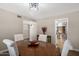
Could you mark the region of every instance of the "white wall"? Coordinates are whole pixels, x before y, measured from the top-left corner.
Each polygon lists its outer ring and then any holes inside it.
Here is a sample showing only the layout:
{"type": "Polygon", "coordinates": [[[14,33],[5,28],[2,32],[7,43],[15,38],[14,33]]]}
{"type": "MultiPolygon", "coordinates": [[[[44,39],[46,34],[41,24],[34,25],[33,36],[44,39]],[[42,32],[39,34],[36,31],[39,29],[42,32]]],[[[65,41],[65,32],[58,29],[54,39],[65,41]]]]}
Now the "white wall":
{"type": "Polygon", "coordinates": [[[43,26],[47,26],[47,34],[51,35],[52,37],[52,43],[55,43],[55,20],[57,19],[68,18],[68,23],[69,21],[68,26],[68,39],[71,40],[72,43],[75,48],[79,48],[79,11],[74,12],[70,13],[57,16],[52,17],[54,16],[50,17],[47,18],[43,19],[42,18],[39,22],[39,20],[37,21],[38,23],[38,34],[42,33],[41,28],[43,26]]]}
{"type": "Polygon", "coordinates": [[[23,29],[22,24],[22,19],[21,18],[17,18],[17,15],[4,10],[0,9],[0,50],[2,50],[6,49],[6,46],[2,43],[3,39],[7,39],[5,38],[12,39],[13,41],[14,37],[14,34],[18,33],[22,33],[22,27],[23,29]]]}

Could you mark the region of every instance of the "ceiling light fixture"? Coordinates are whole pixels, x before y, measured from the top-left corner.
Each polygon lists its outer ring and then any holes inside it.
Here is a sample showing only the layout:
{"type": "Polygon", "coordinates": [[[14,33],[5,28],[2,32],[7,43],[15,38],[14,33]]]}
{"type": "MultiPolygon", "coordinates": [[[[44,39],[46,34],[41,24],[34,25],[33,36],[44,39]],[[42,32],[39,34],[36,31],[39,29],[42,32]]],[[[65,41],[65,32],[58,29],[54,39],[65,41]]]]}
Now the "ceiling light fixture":
{"type": "Polygon", "coordinates": [[[39,3],[29,3],[29,7],[31,10],[35,10],[35,11],[39,9],[39,3]]]}

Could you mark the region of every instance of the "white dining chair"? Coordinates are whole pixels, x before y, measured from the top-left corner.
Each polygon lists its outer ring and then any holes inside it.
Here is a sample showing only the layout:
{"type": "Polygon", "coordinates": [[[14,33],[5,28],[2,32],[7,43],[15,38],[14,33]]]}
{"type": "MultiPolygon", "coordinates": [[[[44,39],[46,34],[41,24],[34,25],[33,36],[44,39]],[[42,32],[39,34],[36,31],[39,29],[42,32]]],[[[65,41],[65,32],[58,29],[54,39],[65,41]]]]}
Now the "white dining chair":
{"type": "Polygon", "coordinates": [[[17,41],[24,40],[23,35],[24,34],[15,34],[14,36],[14,40],[17,41]]]}
{"type": "Polygon", "coordinates": [[[17,47],[14,41],[8,39],[4,39],[3,42],[7,47],[9,52],[10,56],[19,56],[18,48],[17,47]]]}
{"type": "Polygon", "coordinates": [[[69,50],[73,50],[73,46],[72,46],[70,41],[68,40],[69,39],[65,40],[63,47],[61,54],[61,56],[67,56],[69,51],[69,50]]]}
{"type": "Polygon", "coordinates": [[[41,34],[40,34],[38,38],[39,41],[47,42],[47,35],[41,34]]]}

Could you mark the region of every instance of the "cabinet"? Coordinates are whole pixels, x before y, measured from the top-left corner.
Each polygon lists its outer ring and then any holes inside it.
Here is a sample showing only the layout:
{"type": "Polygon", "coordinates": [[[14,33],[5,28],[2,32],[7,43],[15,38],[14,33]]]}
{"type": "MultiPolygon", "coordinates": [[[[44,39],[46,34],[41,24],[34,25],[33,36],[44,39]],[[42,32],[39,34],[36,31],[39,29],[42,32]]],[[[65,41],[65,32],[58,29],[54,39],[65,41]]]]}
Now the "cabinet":
{"type": "MultiPolygon", "coordinates": [[[[51,35],[47,35],[47,42],[50,43],[51,43],[51,35]]],[[[38,34],[37,37],[37,41],[39,37],[39,36],[38,34]]]]}

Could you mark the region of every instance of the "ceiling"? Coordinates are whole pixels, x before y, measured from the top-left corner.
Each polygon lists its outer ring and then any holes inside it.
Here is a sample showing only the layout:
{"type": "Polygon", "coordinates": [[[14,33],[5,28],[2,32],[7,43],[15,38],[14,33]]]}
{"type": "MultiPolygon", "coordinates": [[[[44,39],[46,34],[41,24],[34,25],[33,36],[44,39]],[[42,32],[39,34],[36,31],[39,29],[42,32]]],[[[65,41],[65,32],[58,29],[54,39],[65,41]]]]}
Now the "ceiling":
{"type": "Polygon", "coordinates": [[[54,16],[66,13],[77,11],[79,10],[79,4],[77,3],[39,3],[39,10],[35,11],[29,9],[29,4],[27,3],[0,3],[0,8],[3,9],[4,9],[11,12],[18,14],[22,16],[25,16],[32,19],[37,20],[42,19],[47,17],[54,16]]]}

